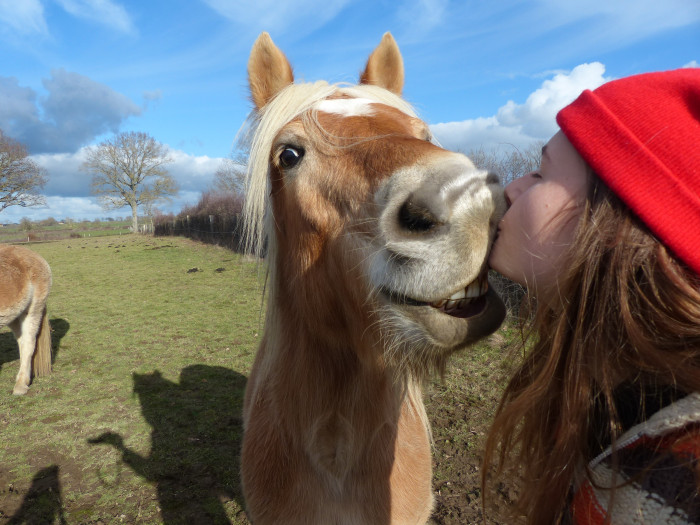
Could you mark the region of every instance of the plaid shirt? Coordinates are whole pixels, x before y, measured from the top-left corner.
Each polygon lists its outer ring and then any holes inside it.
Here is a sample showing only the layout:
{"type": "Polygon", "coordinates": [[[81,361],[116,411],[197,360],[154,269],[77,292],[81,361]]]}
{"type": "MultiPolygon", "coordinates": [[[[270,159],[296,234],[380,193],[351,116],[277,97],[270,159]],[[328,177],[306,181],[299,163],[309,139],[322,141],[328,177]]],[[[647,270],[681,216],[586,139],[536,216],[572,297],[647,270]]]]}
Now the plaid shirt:
{"type": "Polygon", "coordinates": [[[646,421],[633,427],[622,435],[617,442],[615,459],[610,447],[588,464],[589,474],[579,485],[574,494],[569,508],[570,522],[579,525],[603,525],[608,518],[612,524],[700,524],[700,393],[694,393],[658,411],[646,421]],[[612,497],[612,511],[609,515],[612,485],[616,487],[612,497]]]}

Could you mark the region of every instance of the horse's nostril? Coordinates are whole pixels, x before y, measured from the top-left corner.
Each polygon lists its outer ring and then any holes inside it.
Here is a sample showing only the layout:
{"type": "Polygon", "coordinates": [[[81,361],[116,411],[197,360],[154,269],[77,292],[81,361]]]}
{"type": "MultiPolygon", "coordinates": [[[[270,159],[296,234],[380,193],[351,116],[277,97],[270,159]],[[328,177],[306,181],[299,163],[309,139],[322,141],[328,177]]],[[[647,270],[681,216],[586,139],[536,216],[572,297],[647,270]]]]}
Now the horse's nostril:
{"type": "Polygon", "coordinates": [[[403,228],[413,232],[428,232],[441,223],[430,210],[423,206],[415,204],[412,200],[407,200],[400,208],[398,217],[399,225],[403,228]]]}

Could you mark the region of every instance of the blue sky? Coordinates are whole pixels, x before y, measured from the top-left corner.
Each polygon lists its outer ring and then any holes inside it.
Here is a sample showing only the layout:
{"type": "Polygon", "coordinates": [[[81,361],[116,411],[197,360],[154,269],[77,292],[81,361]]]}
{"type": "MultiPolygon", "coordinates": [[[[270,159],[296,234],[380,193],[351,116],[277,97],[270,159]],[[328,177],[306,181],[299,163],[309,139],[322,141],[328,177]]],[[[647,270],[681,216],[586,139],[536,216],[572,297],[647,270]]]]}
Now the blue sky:
{"type": "Polygon", "coordinates": [[[201,191],[207,189],[220,162],[230,153],[237,132],[251,109],[247,91],[246,64],[251,46],[260,31],[268,31],[293,64],[297,79],[353,82],[384,32],[391,30],[403,54],[406,73],[405,94],[445,147],[467,151],[484,147],[523,147],[535,140],[546,140],[557,130],[553,115],[585,89],[598,87],[604,81],[637,73],[700,65],[700,2],[696,0],[488,0],[294,0],[0,0],[0,129],[28,146],[33,158],[48,170],[47,208],[7,208],[0,216],[0,223],[50,217],[83,219],[127,214],[102,210],[89,193],[90,176],[78,170],[86,148],[125,130],[144,131],[168,146],[175,161],[168,167],[181,186],[180,194],[161,210],[177,212],[184,204],[195,204],[201,191]]]}

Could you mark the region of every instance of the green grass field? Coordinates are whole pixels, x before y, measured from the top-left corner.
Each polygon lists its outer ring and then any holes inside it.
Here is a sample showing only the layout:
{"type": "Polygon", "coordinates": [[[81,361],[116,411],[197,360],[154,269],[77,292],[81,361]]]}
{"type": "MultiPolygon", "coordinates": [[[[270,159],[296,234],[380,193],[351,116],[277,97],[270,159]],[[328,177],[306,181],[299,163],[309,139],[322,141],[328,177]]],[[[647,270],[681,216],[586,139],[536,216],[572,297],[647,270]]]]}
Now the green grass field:
{"type": "Polygon", "coordinates": [[[130,233],[131,221],[84,221],[80,222],[58,223],[49,225],[38,222],[32,223],[29,231],[24,230],[20,224],[11,224],[0,227],[0,243],[38,242],[47,241],[53,241],[71,238],[86,238],[117,235],[125,235],[130,233]]]}
{"type": "MultiPolygon", "coordinates": [[[[51,264],[54,282],[48,306],[54,347],[54,373],[35,381],[26,397],[10,395],[18,365],[17,345],[8,329],[0,330],[0,523],[65,523],[69,524],[154,523],[247,523],[238,478],[242,396],[262,327],[260,273],[257,263],[221,248],[199,244],[183,239],[125,235],[74,239],[31,245],[51,264]]],[[[479,480],[480,446],[503,382],[504,330],[491,339],[453,358],[444,381],[436,380],[426,388],[426,404],[433,426],[437,505],[433,524],[481,523],[479,480]]],[[[505,490],[499,501],[509,496],[505,490]]]]}

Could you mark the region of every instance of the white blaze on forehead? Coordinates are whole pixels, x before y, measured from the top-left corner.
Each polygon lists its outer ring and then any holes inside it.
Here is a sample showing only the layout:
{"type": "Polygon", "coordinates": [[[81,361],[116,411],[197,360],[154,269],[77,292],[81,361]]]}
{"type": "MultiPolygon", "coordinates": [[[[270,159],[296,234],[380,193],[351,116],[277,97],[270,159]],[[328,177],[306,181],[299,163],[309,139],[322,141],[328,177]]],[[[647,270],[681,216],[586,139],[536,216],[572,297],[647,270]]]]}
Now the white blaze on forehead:
{"type": "Polygon", "coordinates": [[[317,103],[314,107],[317,111],[338,114],[345,117],[358,116],[369,116],[375,114],[371,106],[376,102],[366,98],[340,98],[338,99],[325,99],[317,103]]]}

